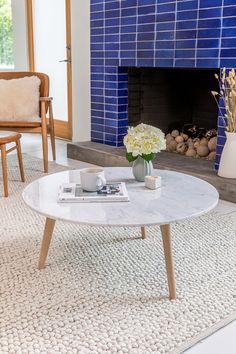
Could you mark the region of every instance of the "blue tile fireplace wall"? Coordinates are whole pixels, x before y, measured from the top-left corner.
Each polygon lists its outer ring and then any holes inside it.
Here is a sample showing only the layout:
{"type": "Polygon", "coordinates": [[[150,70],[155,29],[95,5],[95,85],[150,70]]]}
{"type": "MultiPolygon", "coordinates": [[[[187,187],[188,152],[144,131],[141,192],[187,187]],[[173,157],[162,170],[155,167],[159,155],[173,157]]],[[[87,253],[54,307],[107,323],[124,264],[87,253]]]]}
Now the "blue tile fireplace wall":
{"type": "MultiPolygon", "coordinates": [[[[91,0],[91,137],[92,141],[115,146],[122,146],[124,136],[127,130],[128,122],[128,67],[191,68],[231,68],[236,67],[236,0],[102,0],[91,0]]],[[[217,168],[225,141],[225,135],[221,117],[218,116],[218,139],[216,161],[217,168]]]]}

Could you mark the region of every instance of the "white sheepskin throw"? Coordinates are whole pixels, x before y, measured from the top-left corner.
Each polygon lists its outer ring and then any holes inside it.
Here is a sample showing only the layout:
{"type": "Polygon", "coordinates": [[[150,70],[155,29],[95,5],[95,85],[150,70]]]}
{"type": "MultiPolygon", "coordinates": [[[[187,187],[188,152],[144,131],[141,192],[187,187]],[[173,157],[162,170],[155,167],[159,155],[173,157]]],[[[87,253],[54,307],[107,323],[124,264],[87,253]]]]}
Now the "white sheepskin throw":
{"type": "Polygon", "coordinates": [[[32,76],[30,77],[25,77],[17,79],[6,80],[4,79],[0,79],[0,121],[11,121],[34,122],[40,121],[39,114],[39,100],[40,94],[39,90],[40,86],[40,79],[36,76],[32,76]]]}

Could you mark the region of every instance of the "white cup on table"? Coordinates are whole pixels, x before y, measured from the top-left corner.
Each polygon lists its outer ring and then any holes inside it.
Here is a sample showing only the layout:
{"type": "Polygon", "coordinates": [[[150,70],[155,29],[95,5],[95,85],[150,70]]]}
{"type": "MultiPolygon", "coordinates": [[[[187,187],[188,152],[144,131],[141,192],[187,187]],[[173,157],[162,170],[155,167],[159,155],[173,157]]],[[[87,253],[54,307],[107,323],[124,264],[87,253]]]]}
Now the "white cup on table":
{"type": "Polygon", "coordinates": [[[81,186],[83,190],[91,192],[93,192],[101,190],[106,184],[105,173],[103,169],[101,168],[85,168],[80,171],[81,186]]]}

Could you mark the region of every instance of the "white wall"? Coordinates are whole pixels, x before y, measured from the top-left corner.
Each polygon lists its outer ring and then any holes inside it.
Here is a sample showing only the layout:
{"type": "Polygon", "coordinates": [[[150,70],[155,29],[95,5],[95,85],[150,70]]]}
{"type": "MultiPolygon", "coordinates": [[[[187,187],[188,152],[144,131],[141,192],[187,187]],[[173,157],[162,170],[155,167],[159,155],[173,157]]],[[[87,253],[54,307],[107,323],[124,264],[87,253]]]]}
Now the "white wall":
{"type": "Polygon", "coordinates": [[[25,0],[12,0],[12,8],[13,30],[13,40],[14,62],[15,65],[14,70],[17,71],[28,71],[28,58],[27,35],[27,21],[26,8],[26,4],[25,0]]]}
{"type": "Polygon", "coordinates": [[[90,0],[71,0],[71,18],[72,40],[72,76],[73,98],[73,141],[76,142],[89,141],[91,132],[91,123],[90,100],[90,0]]]}

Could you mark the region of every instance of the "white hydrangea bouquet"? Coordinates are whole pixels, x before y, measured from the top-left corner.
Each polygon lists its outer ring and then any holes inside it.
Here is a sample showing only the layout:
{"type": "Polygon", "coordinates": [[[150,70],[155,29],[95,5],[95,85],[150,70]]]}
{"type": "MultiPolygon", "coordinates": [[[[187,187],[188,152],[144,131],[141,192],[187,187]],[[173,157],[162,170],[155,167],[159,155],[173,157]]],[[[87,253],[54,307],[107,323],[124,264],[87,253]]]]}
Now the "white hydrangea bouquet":
{"type": "Polygon", "coordinates": [[[135,127],[129,127],[127,135],[124,138],[124,144],[127,150],[126,158],[130,162],[136,160],[138,156],[141,156],[144,160],[149,161],[153,160],[158,152],[166,148],[166,144],[165,137],[164,133],[159,129],[155,127],[141,123],[135,127]]]}
{"type": "Polygon", "coordinates": [[[151,161],[155,158],[157,153],[166,148],[166,144],[165,137],[164,133],[159,129],[155,127],[141,123],[135,127],[129,127],[127,135],[124,138],[124,144],[127,150],[126,157],[129,162],[134,162],[133,167],[133,173],[135,177],[138,181],[144,181],[145,175],[151,175],[152,169],[152,165],[151,161]]]}

